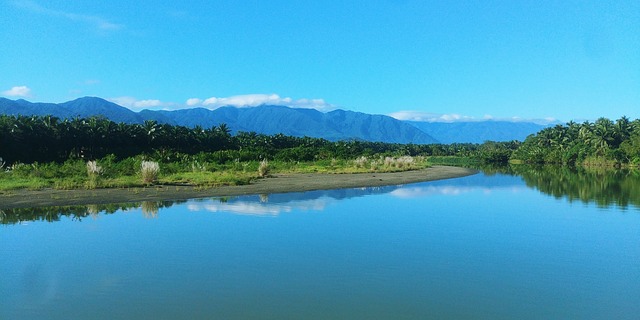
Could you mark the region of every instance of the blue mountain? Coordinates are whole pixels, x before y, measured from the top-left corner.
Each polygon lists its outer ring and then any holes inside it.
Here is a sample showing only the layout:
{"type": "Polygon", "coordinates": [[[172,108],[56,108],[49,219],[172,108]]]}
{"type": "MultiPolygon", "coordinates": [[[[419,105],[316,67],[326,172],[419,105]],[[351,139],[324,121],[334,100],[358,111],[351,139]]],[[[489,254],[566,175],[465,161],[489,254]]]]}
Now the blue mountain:
{"type": "Polygon", "coordinates": [[[287,135],[316,137],[331,140],[346,140],[350,139],[396,143],[414,143],[418,144],[441,143],[481,143],[487,141],[499,141],[524,140],[527,136],[538,132],[547,126],[529,122],[485,121],[452,123],[401,121],[388,116],[368,114],[343,110],[337,110],[325,113],[312,109],[292,108],[283,106],[267,105],[249,108],[223,107],[213,110],[202,108],[196,108],[167,111],[159,111],[145,110],[136,112],[101,98],[95,97],[84,97],[71,101],[57,104],[53,103],[35,103],[24,100],[13,100],[0,98],[0,114],[13,115],[51,115],[64,119],[80,117],[102,116],[116,122],[133,123],[141,124],[146,120],[154,120],[158,123],[191,127],[199,126],[207,128],[225,123],[235,133],[242,131],[269,134],[281,133],[287,135]]]}
{"type": "Polygon", "coordinates": [[[97,97],[85,97],[74,100],[58,104],[52,103],[34,103],[24,100],[11,100],[4,98],[0,98],[0,114],[11,115],[16,115],[32,116],[30,115],[42,116],[51,115],[63,119],[69,119],[77,117],[84,118],[94,116],[103,116],[115,122],[136,123],[141,123],[145,120],[139,114],[119,105],[97,97]]]}
{"type": "Polygon", "coordinates": [[[415,143],[420,144],[437,143],[437,140],[411,125],[390,117],[381,115],[372,115],[356,112],[340,110],[324,113],[313,109],[293,108],[282,106],[264,105],[257,107],[247,108],[223,107],[213,110],[199,108],[168,111],[145,111],[141,112],[144,116],[162,123],[177,124],[190,127],[198,125],[205,127],[217,126],[224,123],[234,132],[244,131],[271,134],[281,133],[293,136],[306,136],[322,138],[330,140],[345,140],[350,139],[396,143],[415,143]]]}
{"type": "Polygon", "coordinates": [[[169,111],[158,111],[144,110],[137,113],[109,101],[95,97],[85,97],[59,104],[47,103],[34,103],[23,100],[12,100],[0,98],[0,114],[13,115],[50,115],[63,119],[78,117],[102,116],[116,122],[133,123],[142,123],[146,120],[154,120],[161,123],[191,127],[199,126],[207,128],[225,123],[233,132],[244,131],[271,134],[280,133],[293,136],[306,136],[336,140],[359,140],[395,143],[413,143],[420,144],[437,143],[437,140],[413,126],[392,117],[340,110],[324,113],[315,110],[266,105],[250,108],[223,107],[213,110],[198,108],[169,111]]]}
{"type": "Polygon", "coordinates": [[[485,121],[443,123],[445,122],[424,122],[406,121],[410,124],[435,138],[440,142],[445,144],[456,143],[482,143],[486,141],[508,141],[517,140],[522,141],[528,136],[536,133],[549,126],[538,124],[531,122],[516,122],[487,120],[485,121]]]}
{"type": "MultiPolygon", "coordinates": [[[[59,106],[69,111],[69,114],[73,117],[80,117],[103,116],[115,122],[134,123],[142,123],[144,120],[139,114],[132,111],[131,110],[101,98],[93,97],[84,97],[74,100],[59,104],[59,106]]],[[[60,117],[62,118],[69,118],[68,117],[60,117]]]]}

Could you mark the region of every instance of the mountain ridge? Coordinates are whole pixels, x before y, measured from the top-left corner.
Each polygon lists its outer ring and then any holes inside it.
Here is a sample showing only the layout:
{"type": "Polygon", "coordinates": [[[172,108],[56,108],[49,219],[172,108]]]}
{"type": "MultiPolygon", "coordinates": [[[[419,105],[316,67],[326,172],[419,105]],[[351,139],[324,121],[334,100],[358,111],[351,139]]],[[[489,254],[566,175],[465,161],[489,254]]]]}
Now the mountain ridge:
{"type": "Polygon", "coordinates": [[[135,123],[140,124],[147,120],[153,120],[163,124],[210,128],[224,123],[233,132],[247,131],[268,134],[282,134],[296,136],[307,136],[332,140],[360,140],[399,143],[427,144],[432,143],[482,143],[486,141],[499,141],[524,140],[528,135],[536,133],[548,126],[538,124],[531,122],[516,122],[489,120],[470,122],[424,122],[399,120],[385,115],[377,115],[339,109],[324,113],[317,110],[274,105],[262,105],[257,107],[245,108],[226,106],[212,110],[200,107],[174,110],[144,110],[136,112],[112,102],[98,97],[84,97],[61,103],[31,102],[23,99],[13,100],[0,97],[0,114],[36,116],[52,115],[62,119],[80,117],[103,116],[115,122],[135,123]]]}
{"type": "Polygon", "coordinates": [[[412,125],[388,116],[368,114],[344,110],[336,110],[325,114],[317,110],[266,105],[249,108],[239,108],[228,106],[211,110],[203,108],[182,109],[169,111],[163,110],[156,111],[148,110],[136,112],[101,98],[95,97],[84,97],[62,103],[33,103],[25,100],[16,101],[0,97],[0,114],[12,115],[41,116],[50,115],[63,119],[78,117],[103,116],[115,122],[136,123],[140,124],[147,120],[154,120],[160,123],[190,127],[200,126],[205,127],[217,126],[224,123],[234,132],[245,131],[267,134],[282,134],[296,136],[306,136],[334,140],[360,140],[393,143],[413,143],[420,144],[437,143],[437,140],[412,125]]]}

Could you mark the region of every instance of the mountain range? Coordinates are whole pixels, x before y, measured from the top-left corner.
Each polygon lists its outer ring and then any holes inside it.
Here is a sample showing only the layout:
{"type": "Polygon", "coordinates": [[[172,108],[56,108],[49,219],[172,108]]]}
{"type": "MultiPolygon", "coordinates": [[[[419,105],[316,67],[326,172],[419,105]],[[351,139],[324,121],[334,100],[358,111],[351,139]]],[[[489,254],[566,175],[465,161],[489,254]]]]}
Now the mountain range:
{"type": "Polygon", "coordinates": [[[230,106],[214,109],[196,108],[167,111],[163,110],[144,110],[136,112],[101,98],[93,97],[85,97],[62,103],[35,103],[20,99],[16,101],[0,97],[0,114],[11,115],[39,116],[50,115],[63,119],[79,117],[103,116],[115,122],[134,123],[142,123],[147,120],[154,120],[161,123],[191,127],[200,126],[206,128],[226,124],[232,132],[244,131],[271,134],[280,133],[293,136],[306,136],[336,140],[348,140],[352,139],[393,143],[413,143],[417,144],[466,142],[481,143],[488,140],[497,141],[523,140],[526,136],[537,132],[546,126],[525,122],[488,121],[451,123],[402,121],[385,115],[374,115],[351,111],[337,110],[324,113],[314,109],[294,108],[283,106],[265,105],[248,108],[239,108],[230,106]]]}

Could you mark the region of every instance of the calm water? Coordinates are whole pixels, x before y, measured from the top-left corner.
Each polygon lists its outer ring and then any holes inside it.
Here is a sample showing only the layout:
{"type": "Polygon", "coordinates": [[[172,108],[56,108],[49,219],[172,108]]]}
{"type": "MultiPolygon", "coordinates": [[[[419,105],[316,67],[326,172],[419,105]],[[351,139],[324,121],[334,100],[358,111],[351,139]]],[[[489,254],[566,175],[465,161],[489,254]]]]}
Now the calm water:
{"type": "MultiPolygon", "coordinates": [[[[346,319],[465,319],[637,319],[640,312],[640,212],[635,191],[640,185],[633,174],[630,182],[615,182],[581,197],[573,195],[572,187],[550,187],[549,176],[476,175],[470,177],[402,186],[200,200],[177,203],[144,203],[140,206],[85,207],[2,211],[0,230],[0,319],[346,319]],[[611,192],[613,199],[601,194],[610,188],[623,188],[611,192]]],[[[587,182],[572,176],[578,185],[602,185],[603,177],[587,182]]]]}

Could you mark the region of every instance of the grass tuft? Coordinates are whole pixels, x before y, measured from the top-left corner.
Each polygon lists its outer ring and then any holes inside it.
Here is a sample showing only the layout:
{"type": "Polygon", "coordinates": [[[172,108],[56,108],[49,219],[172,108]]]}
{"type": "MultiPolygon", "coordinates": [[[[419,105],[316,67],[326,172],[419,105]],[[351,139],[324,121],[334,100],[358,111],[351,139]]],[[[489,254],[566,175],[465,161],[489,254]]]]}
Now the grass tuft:
{"type": "Polygon", "coordinates": [[[142,161],[141,166],[141,171],[142,179],[143,183],[147,184],[151,184],[157,181],[160,170],[160,167],[158,163],[153,161],[142,161]]]}

